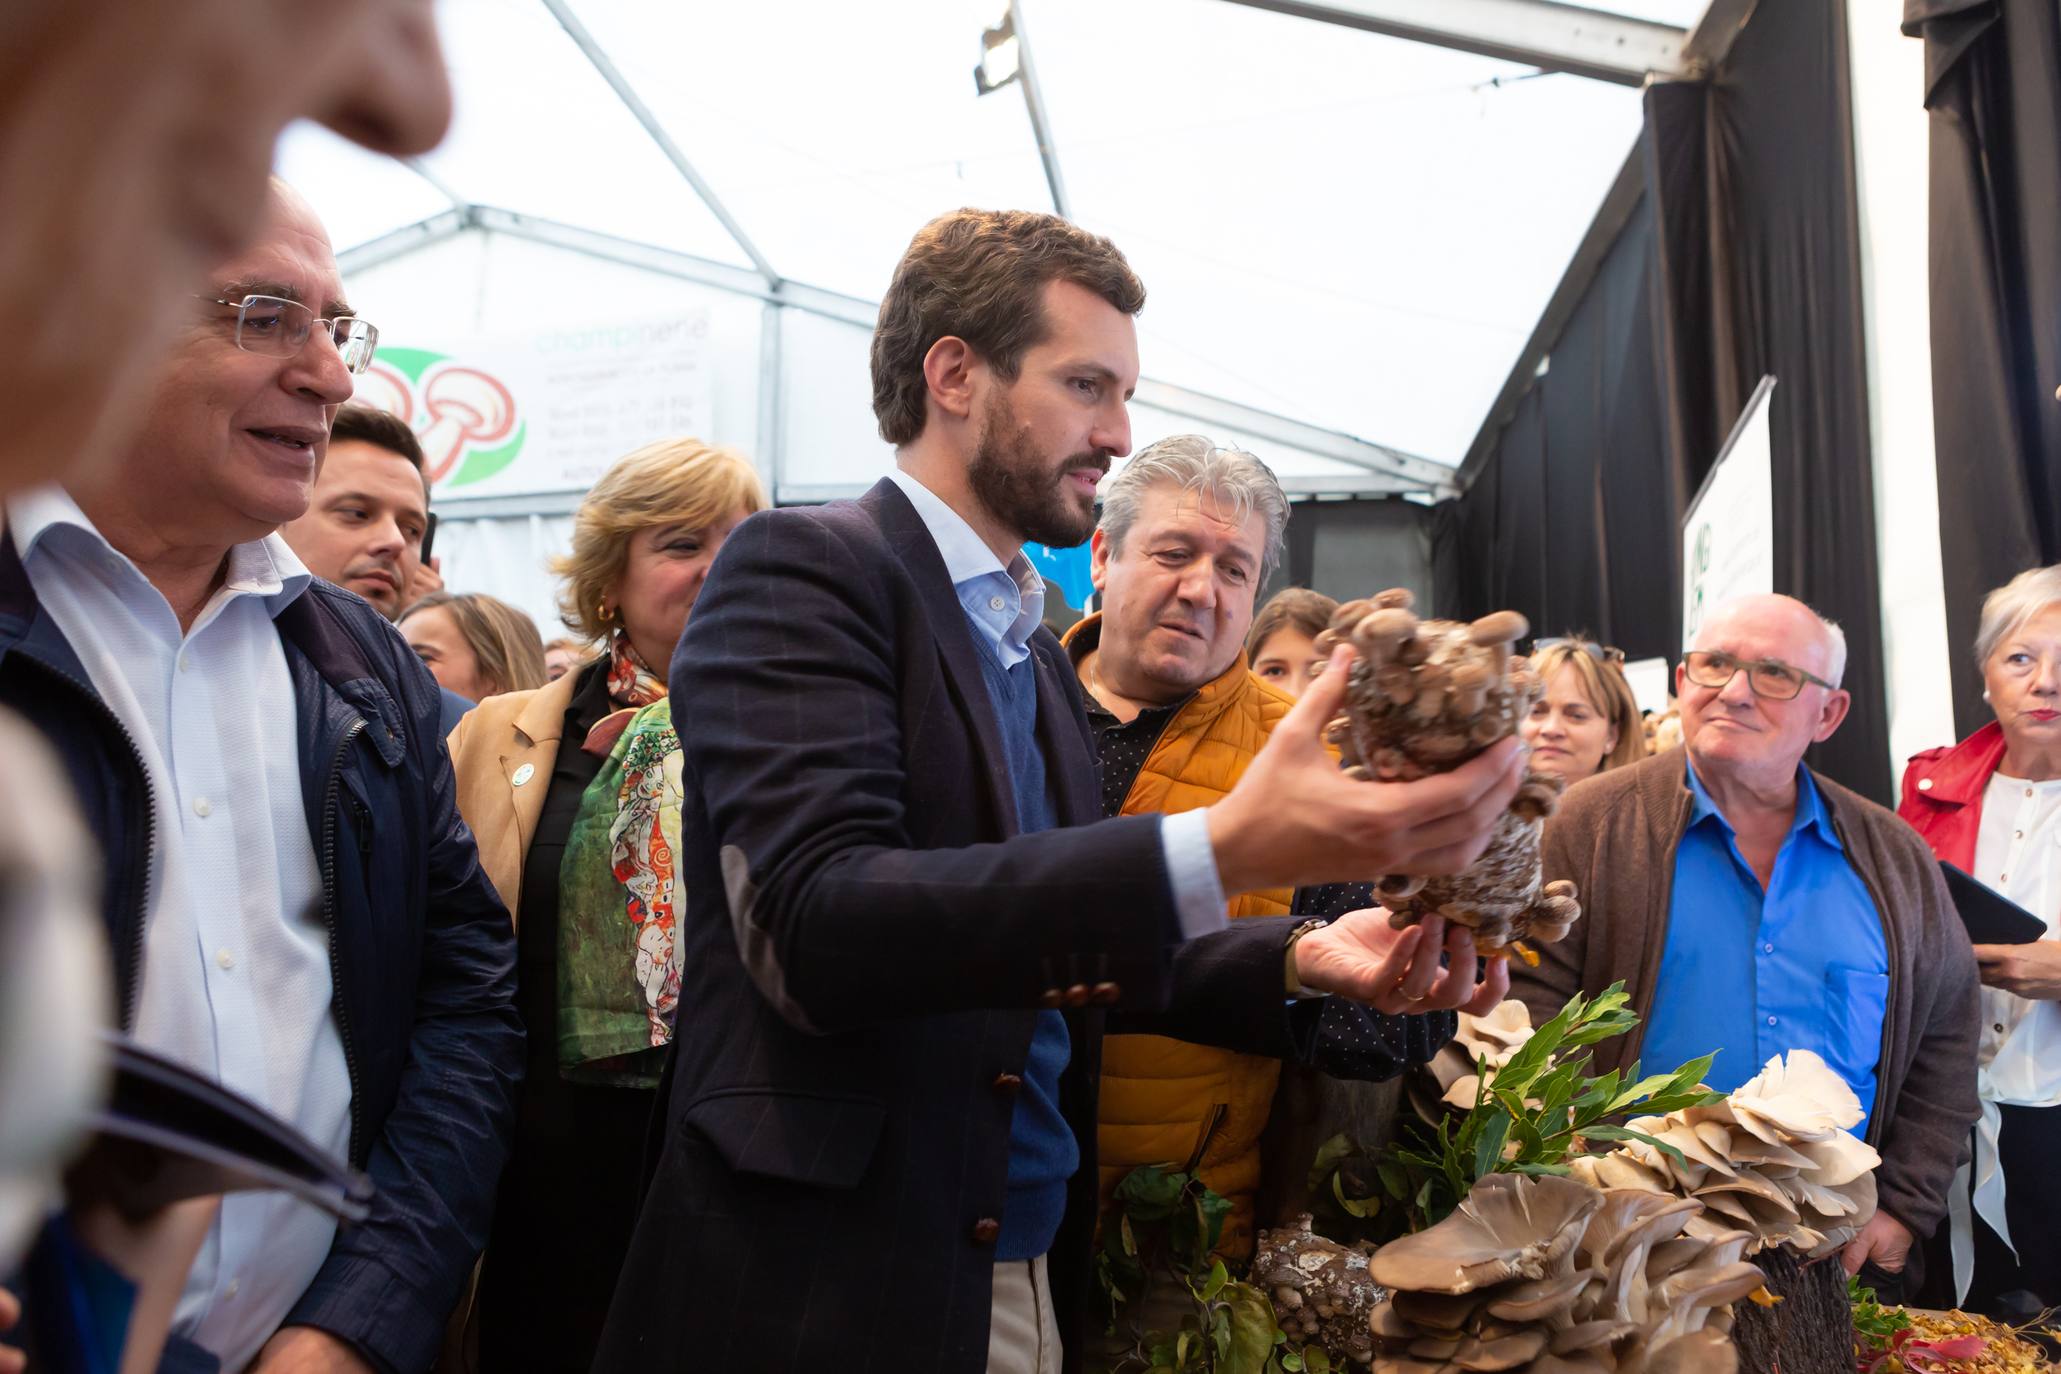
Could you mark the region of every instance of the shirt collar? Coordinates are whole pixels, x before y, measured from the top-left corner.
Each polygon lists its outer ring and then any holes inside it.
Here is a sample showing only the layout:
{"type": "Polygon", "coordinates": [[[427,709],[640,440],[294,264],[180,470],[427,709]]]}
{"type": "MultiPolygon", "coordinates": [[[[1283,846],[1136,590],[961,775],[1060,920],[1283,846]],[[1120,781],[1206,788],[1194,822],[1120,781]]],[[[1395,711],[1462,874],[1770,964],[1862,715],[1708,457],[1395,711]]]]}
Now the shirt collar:
{"type": "Polygon", "coordinates": [[[967,584],[988,578],[1003,578],[1015,586],[1018,600],[1017,613],[1005,637],[1021,646],[1042,621],[1045,592],[1043,579],[1034,569],[1027,555],[1019,548],[1006,567],[960,514],[914,477],[898,468],[887,475],[910,501],[936,545],[954,588],[962,590],[961,603],[971,605],[963,591],[967,584]]]}
{"type": "MultiPolygon", "coordinates": [[[[1797,798],[1795,814],[1789,834],[1791,838],[1807,830],[1814,830],[1819,838],[1837,851],[1843,848],[1819,790],[1808,767],[1799,763],[1797,770],[1797,798]]],[[[1723,814],[1703,784],[1685,750],[1687,784],[1692,796],[1692,807],[1689,824],[1693,827],[1710,817],[1729,834],[1735,833],[1733,826],[1723,814]]]]}
{"type": "MultiPolygon", "coordinates": [[[[58,538],[80,540],[96,548],[104,562],[126,570],[127,575],[148,585],[139,569],[101,534],[67,491],[53,484],[12,497],[6,504],[7,524],[24,566],[55,530],[77,531],[58,538]]],[[[275,617],[300,596],[314,579],[277,531],[260,539],[231,546],[222,591],[235,595],[254,595],[266,600],[269,615],[275,617]]]]}

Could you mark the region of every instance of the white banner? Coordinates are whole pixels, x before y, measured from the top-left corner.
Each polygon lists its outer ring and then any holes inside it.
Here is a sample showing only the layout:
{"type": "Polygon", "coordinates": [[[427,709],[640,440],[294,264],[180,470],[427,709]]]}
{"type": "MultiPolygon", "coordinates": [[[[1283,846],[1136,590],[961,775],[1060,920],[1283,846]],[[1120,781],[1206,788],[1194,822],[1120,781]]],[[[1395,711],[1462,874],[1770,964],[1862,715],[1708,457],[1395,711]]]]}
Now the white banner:
{"type": "Polygon", "coordinates": [[[532,334],[435,341],[382,340],[372,366],[359,379],[355,399],[390,411],[411,423],[423,443],[428,473],[440,499],[584,491],[621,455],[657,439],[688,435],[707,437],[712,421],[708,316],[697,312],[662,320],[540,330],[532,334]]]}
{"type": "Polygon", "coordinates": [[[1707,612],[1733,596],[1774,591],[1771,450],[1768,405],[1776,380],[1769,375],[1761,380],[1682,522],[1683,554],[1683,649],[1691,647],[1707,612]]]}

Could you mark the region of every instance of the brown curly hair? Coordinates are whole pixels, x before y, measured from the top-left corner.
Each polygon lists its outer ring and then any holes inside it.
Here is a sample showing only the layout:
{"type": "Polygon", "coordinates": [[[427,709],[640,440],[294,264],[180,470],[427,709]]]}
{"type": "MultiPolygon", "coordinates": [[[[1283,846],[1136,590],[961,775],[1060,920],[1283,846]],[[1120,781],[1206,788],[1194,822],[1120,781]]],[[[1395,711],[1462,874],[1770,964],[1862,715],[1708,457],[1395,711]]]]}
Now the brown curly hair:
{"type": "Polygon", "coordinates": [[[961,209],[933,220],[918,232],[898,265],[881,307],[871,349],[873,405],[882,439],[897,447],[917,439],[926,424],[924,358],[939,339],[960,337],[1007,382],[1016,379],[1024,352],[1043,341],[1047,328],[1039,298],[1046,283],[1062,279],[1089,289],[1129,316],[1142,311],[1146,289],[1113,243],[1056,216],[1034,212],[961,209]]]}

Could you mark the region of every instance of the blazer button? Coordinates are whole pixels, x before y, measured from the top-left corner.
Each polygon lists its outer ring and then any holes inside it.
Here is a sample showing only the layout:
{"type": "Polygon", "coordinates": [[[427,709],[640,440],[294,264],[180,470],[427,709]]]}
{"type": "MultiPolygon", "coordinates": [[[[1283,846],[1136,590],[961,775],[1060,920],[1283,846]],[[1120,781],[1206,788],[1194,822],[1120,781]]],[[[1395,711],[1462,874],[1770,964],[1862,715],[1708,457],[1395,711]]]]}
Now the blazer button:
{"type": "Polygon", "coordinates": [[[1040,996],[1038,1000],[1038,1006],[1043,1009],[1056,1009],[1065,1004],[1064,994],[1058,988],[1048,988],[1040,996]]]}
{"type": "Polygon", "coordinates": [[[1092,988],[1091,999],[1096,1006],[1115,1006],[1121,998],[1121,992],[1119,985],[1113,982],[1099,982],[1092,988]]]}
{"type": "Polygon", "coordinates": [[[1086,984],[1077,984],[1069,986],[1064,995],[1064,1005],[1070,1008],[1079,1008],[1087,1005],[1091,998],[1091,990],[1086,984]]]}
{"type": "Polygon", "coordinates": [[[998,1219],[991,1218],[982,1218],[974,1224],[971,1234],[972,1239],[977,1245],[993,1245],[999,1236],[1002,1227],[998,1219]]]}
{"type": "Polygon", "coordinates": [[[1021,1075],[1007,1072],[1001,1072],[996,1075],[993,1081],[992,1086],[995,1090],[1006,1095],[1014,1095],[1021,1089],[1023,1082],[1021,1075]]]}

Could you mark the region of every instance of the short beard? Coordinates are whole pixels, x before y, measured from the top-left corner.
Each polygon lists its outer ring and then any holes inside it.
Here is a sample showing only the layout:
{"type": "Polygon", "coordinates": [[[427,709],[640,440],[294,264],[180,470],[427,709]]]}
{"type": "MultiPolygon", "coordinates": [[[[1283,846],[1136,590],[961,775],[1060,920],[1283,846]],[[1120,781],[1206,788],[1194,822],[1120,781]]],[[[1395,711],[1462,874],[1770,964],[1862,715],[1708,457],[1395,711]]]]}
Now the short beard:
{"type": "Polygon", "coordinates": [[[1055,465],[1047,464],[1026,436],[1004,391],[991,396],[968,476],[973,493],[990,514],[1029,541],[1057,548],[1074,548],[1087,540],[1096,526],[1092,503],[1084,512],[1070,499],[1064,474],[1083,467],[1106,473],[1108,458],[1095,452],[1076,454],[1055,465]]]}

